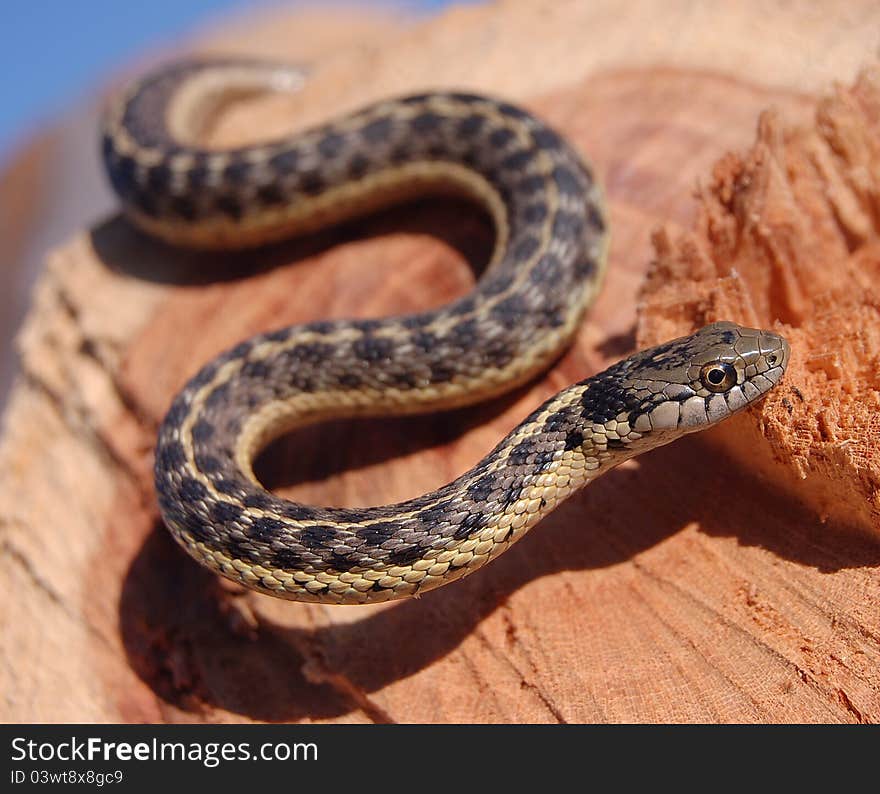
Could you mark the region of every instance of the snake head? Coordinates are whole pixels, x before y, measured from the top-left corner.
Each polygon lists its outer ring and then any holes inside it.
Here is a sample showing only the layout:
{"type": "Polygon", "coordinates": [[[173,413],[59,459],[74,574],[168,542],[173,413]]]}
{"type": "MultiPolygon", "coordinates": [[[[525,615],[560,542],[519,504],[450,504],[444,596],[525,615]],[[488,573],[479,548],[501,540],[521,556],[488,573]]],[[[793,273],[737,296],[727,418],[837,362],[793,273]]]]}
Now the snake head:
{"type": "Polygon", "coordinates": [[[618,403],[617,423],[626,423],[634,435],[633,441],[651,433],[657,441],[657,431],[676,436],[705,428],[726,418],[764,396],[782,377],[789,361],[790,349],[785,339],[773,332],[742,327],[731,322],[717,322],[701,329],[689,336],[673,340],[639,353],[607,372],[625,397],[618,403]]]}

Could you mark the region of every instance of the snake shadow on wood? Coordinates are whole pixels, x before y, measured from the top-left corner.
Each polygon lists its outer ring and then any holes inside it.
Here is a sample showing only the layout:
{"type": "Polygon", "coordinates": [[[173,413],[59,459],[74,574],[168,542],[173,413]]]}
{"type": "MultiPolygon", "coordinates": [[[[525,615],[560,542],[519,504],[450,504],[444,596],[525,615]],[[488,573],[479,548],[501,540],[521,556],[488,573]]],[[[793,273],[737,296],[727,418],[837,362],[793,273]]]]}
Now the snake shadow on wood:
{"type": "Polygon", "coordinates": [[[449,246],[463,258],[477,279],[485,269],[494,246],[494,234],[489,217],[479,204],[462,198],[435,196],[427,196],[400,206],[389,207],[345,222],[326,229],[247,251],[194,251],[172,246],[140,231],[120,215],[111,217],[91,230],[90,240],[96,255],[112,271],[145,281],[172,286],[203,286],[224,282],[235,282],[284,266],[324,254],[340,245],[396,234],[429,236],[449,246]]]}
{"type": "MultiPolygon", "coordinates": [[[[880,547],[849,533],[841,544],[842,529],[820,524],[799,505],[779,495],[777,490],[754,481],[699,439],[686,439],[642,456],[636,466],[614,470],[564,504],[524,540],[477,575],[413,600],[397,603],[349,624],[324,626],[310,631],[280,626],[261,616],[254,633],[235,631],[236,597],[178,549],[158,522],[127,571],[119,607],[120,632],[132,668],[159,698],[189,712],[217,708],[258,720],[283,721],[336,718],[359,710],[375,721],[392,721],[368,696],[395,682],[413,676],[454,651],[478,627],[519,590],[541,577],[601,569],[627,562],[694,523],[707,535],[736,538],[743,546],[758,546],[795,563],[827,571],[880,564],[880,547]],[[307,679],[303,670],[317,661],[328,676],[337,676],[348,689],[307,679]],[[713,456],[713,474],[707,477],[705,459],[713,456]],[[657,499],[659,494],[686,494],[686,498],[657,499]]],[[[581,576],[572,586],[586,586],[589,581],[581,576]]],[[[291,603],[290,610],[307,608],[291,603]]]]}

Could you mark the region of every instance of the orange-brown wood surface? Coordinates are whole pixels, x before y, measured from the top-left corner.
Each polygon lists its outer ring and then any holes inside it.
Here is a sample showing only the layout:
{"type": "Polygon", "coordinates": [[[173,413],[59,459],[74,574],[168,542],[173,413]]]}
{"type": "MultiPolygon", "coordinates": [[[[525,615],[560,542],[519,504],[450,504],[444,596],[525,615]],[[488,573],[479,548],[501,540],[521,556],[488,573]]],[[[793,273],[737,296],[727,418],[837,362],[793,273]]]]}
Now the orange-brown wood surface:
{"type": "Polygon", "coordinates": [[[415,600],[373,607],[333,608],[276,601],[228,587],[179,551],[159,521],[150,475],[155,428],[175,391],[209,357],[250,333],[317,318],[379,316],[437,305],[467,290],[492,249],[491,227],[466,203],[427,199],[253,255],[187,255],[149,241],[114,216],[77,235],[50,256],[19,339],[23,369],[10,398],[0,450],[0,525],[2,717],[10,721],[877,721],[880,716],[880,533],[876,524],[877,412],[847,409],[877,401],[877,222],[876,79],[870,71],[856,89],[822,105],[834,77],[849,84],[868,57],[880,13],[866,2],[834,17],[819,3],[747,3],[696,10],[688,2],[628,4],[508,0],[403,27],[389,22],[326,52],[287,45],[277,31],[335,30],[323,15],[265,23],[237,39],[229,32],[213,48],[311,59],[314,78],[300,95],[255,100],[229,110],[212,136],[221,145],[290,130],[380,96],[442,85],[504,93],[545,117],[592,160],[607,189],[613,234],[608,282],[569,352],[541,380],[493,403],[434,416],[332,423],[297,432],[264,452],[256,469],[268,486],[300,500],[337,505],[373,505],[417,495],[461,474],[546,396],[627,354],[636,344],[719,315],[766,324],[783,321],[795,347],[791,375],[764,406],[730,422],[726,431],[683,440],[621,467],[572,498],[506,554],[473,577],[415,600]],[[790,227],[817,235],[802,246],[791,243],[790,227]],[[814,134],[831,143],[785,148],[814,134]],[[844,307],[844,278],[860,286],[844,307]],[[768,172],[787,188],[768,196],[768,172]],[[830,424],[835,409],[853,419],[830,424]],[[829,338],[840,342],[825,364],[829,338]],[[829,493],[847,496],[829,507],[829,493]]]}

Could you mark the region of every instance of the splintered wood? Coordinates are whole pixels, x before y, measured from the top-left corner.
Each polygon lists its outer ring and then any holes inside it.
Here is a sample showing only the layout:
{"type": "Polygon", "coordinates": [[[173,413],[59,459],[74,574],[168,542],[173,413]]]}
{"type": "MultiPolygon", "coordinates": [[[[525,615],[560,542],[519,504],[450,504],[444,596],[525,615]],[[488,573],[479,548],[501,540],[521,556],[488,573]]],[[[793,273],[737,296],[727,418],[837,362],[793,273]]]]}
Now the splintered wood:
{"type": "Polygon", "coordinates": [[[697,230],[674,241],[662,230],[655,237],[656,258],[643,291],[639,331],[639,342],[652,343],[713,319],[725,318],[760,327],[774,324],[792,343],[793,358],[784,382],[761,407],[762,424],[734,422],[716,432],[742,463],[776,482],[821,517],[880,536],[880,164],[880,67],[865,70],[852,88],[841,88],[818,105],[813,125],[789,126],[774,112],[762,114],[754,147],[744,156],[729,155],[716,165],[710,185],[701,192],[697,230]]]}
{"type": "Polygon", "coordinates": [[[380,606],[335,608],[284,602],[236,590],[198,566],[176,546],[159,520],[151,473],[156,427],[177,389],[213,355],[254,333],[314,319],[387,315],[433,307],[466,292],[492,250],[491,228],[472,206],[444,200],[417,202],[261,252],[224,256],[187,254],[149,241],[116,216],[76,235],[49,258],[18,341],[22,372],[10,396],[0,447],[0,692],[0,718],[10,721],[122,721],[581,722],[588,721],[880,721],[880,544],[878,540],[878,332],[880,103],[876,70],[819,104],[834,76],[849,80],[872,53],[880,7],[864,0],[794,15],[790,3],[749,0],[734,4],[633,1],[624,15],[616,2],[509,1],[457,9],[409,28],[384,17],[341,39],[338,10],[272,18],[211,49],[314,62],[302,94],[251,99],[219,120],[214,144],[239,143],[299,128],[379,98],[438,87],[490,92],[522,103],[552,124],[592,161],[609,197],[613,246],[606,283],[571,349],[542,380],[485,405],[436,416],[334,422],[304,429],[272,445],[256,462],[260,479],[282,495],[321,505],[385,504],[432,490],[470,468],[545,398],[624,357],[634,348],[720,317],[783,330],[794,357],[786,378],[765,403],[712,430],[638,457],[572,497],[507,553],[472,577],[412,600],[380,606]]]}

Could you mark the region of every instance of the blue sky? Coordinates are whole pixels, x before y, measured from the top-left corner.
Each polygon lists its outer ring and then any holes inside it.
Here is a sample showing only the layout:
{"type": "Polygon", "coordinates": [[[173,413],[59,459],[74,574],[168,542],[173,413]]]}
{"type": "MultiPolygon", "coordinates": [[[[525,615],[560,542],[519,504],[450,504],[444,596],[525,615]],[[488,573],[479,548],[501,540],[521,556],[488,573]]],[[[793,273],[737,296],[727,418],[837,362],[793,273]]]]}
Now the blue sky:
{"type": "MultiPolygon", "coordinates": [[[[167,45],[199,25],[221,18],[224,13],[271,5],[259,0],[42,0],[6,0],[3,5],[3,33],[0,52],[0,162],[10,149],[43,121],[72,105],[81,96],[110,73],[115,65],[125,63],[138,53],[158,45],[167,45]]],[[[453,4],[451,0],[397,0],[390,4],[429,11],[453,4]]],[[[360,0],[360,5],[383,4],[375,0],[360,0]]]]}

